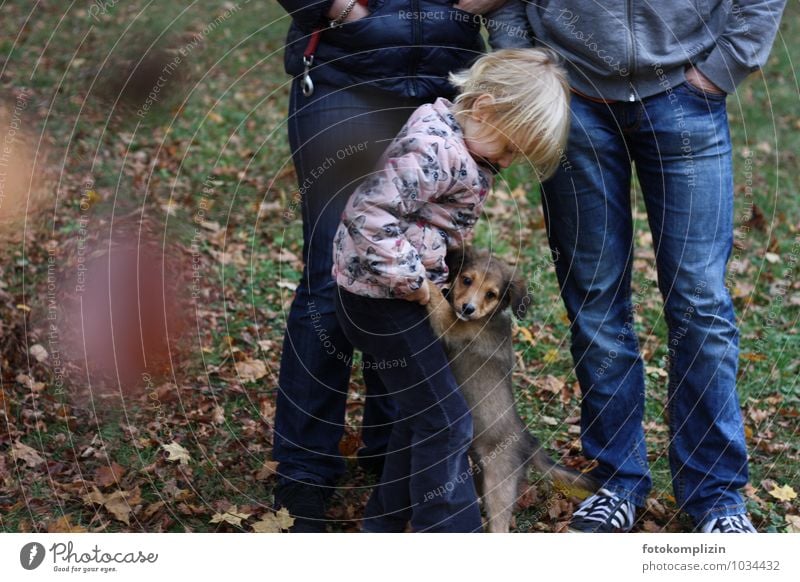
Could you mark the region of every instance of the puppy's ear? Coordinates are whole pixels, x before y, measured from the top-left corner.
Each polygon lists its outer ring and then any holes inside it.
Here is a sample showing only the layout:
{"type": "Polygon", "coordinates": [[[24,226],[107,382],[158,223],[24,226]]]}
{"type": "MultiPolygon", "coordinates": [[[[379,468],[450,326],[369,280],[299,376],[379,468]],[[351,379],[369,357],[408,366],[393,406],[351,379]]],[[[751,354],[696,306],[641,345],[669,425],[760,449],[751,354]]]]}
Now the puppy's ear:
{"type": "Polygon", "coordinates": [[[518,319],[522,319],[526,314],[532,299],[527,290],[527,282],[519,276],[508,277],[503,298],[503,306],[509,306],[514,316],[518,319]]]}
{"type": "Polygon", "coordinates": [[[472,259],[472,255],[470,247],[463,246],[459,248],[448,250],[445,260],[448,270],[448,283],[452,283],[461,271],[472,259]]]}

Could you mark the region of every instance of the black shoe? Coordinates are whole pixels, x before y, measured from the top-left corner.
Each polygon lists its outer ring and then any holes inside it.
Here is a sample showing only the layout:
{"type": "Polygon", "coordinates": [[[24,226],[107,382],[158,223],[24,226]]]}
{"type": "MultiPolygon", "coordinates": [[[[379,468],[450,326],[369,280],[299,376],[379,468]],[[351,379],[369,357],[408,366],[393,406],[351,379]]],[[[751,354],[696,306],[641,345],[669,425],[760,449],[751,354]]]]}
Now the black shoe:
{"type": "Polygon", "coordinates": [[[327,499],[326,488],[320,485],[298,481],[278,486],[275,491],[275,499],[278,506],[286,508],[294,519],[294,525],[289,529],[289,533],[326,533],[325,503],[327,499]]]}
{"type": "Polygon", "coordinates": [[[633,527],[635,519],[635,508],[633,504],[607,489],[601,488],[598,492],[586,499],[573,514],[569,524],[569,531],[576,533],[595,533],[628,532],[633,527]]]}
{"type": "Polygon", "coordinates": [[[361,468],[368,476],[368,477],[376,482],[379,481],[383,471],[385,458],[384,456],[379,456],[377,457],[359,458],[358,464],[361,468]]]}
{"type": "Polygon", "coordinates": [[[740,515],[726,516],[709,519],[698,527],[696,531],[704,533],[757,533],[749,518],[746,514],[738,514],[740,515]]]}

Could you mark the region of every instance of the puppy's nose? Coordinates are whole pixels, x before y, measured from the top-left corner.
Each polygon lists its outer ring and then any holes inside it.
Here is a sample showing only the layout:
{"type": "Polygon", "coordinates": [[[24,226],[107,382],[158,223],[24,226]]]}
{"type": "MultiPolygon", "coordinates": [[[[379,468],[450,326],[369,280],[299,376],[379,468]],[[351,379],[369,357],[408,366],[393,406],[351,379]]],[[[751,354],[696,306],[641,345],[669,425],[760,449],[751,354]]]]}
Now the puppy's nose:
{"type": "Polygon", "coordinates": [[[467,303],[462,305],[462,313],[465,315],[470,315],[475,312],[475,306],[470,303],[467,303]]]}

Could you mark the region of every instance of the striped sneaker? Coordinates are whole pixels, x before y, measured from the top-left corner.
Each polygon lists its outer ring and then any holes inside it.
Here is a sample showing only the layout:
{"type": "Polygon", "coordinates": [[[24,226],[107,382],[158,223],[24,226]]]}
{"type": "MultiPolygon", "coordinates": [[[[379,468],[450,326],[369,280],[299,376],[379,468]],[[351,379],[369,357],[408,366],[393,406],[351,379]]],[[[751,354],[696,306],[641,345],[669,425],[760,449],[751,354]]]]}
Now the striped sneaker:
{"type": "Polygon", "coordinates": [[[601,488],[594,494],[581,503],[579,507],[573,514],[569,524],[569,531],[579,533],[599,533],[626,532],[630,531],[634,523],[636,510],[633,504],[607,489],[601,488]]]}
{"type": "Polygon", "coordinates": [[[757,531],[746,514],[738,514],[740,515],[726,516],[709,519],[696,529],[703,533],[757,533],[757,531]]]}

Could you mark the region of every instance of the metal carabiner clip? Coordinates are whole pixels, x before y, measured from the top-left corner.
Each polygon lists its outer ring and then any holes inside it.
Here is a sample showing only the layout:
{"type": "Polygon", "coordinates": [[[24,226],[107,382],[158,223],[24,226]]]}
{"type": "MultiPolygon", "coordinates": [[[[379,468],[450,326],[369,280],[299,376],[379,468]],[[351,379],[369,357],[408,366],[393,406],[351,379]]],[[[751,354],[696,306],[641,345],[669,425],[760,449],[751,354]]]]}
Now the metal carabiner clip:
{"type": "Polygon", "coordinates": [[[310,75],[310,69],[313,64],[314,56],[303,56],[304,70],[303,77],[301,82],[303,95],[306,97],[310,97],[314,91],[314,85],[310,75]]]}

